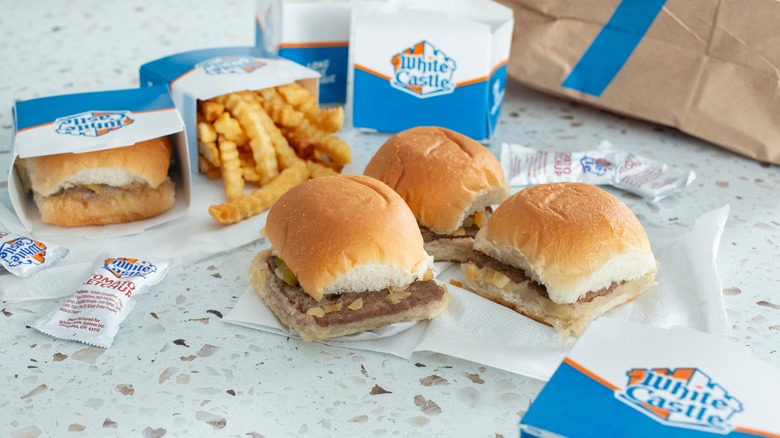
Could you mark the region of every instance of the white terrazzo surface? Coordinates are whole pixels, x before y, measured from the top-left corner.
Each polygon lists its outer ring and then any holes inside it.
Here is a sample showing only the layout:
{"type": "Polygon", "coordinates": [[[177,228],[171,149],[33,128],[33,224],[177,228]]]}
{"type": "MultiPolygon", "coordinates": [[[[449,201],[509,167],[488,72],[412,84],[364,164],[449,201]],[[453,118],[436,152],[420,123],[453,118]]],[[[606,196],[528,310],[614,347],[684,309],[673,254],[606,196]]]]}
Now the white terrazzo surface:
{"type": "MultiPolygon", "coordinates": [[[[257,247],[253,245],[191,266],[177,266],[149,295],[144,295],[123,325],[113,347],[108,350],[55,340],[27,327],[59,302],[0,303],[0,435],[7,436],[297,436],[518,436],[518,421],[543,386],[541,382],[442,355],[416,354],[410,362],[390,356],[305,343],[227,324],[220,320],[246,288],[245,269],[257,247]]],[[[545,96],[510,82],[499,132],[491,146],[495,152],[503,140],[543,149],[578,150],[595,147],[603,138],[635,153],[695,170],[698,178],[686,192],[654,204],[617,192],[647,227],[687,229],[700,214],[730,203],[731,212],[717,256],[728,320],[728,338],[750,347],[756,356],[780,367],[780,168],[748,160],[670,129],[620,117],[545,96]]],[[[0,172],[6,174],[10,159],[11,107],[15,100],[58,94],[135,87],[140,64],[166,55],[197,48],[253,44],[253,1],[146,1],[102,2],[93,0],[24,2],[0,0],[0,172]]],[[[345,132],[356,156],[351,172],[358,172],[387,135],[345,132]]]]}

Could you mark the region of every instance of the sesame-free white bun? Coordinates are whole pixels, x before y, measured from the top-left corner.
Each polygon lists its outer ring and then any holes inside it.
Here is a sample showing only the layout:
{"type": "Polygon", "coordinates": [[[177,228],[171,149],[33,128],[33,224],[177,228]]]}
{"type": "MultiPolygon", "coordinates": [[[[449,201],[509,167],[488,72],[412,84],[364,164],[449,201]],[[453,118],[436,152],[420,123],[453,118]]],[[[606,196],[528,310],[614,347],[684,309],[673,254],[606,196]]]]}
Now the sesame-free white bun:
{"type": "Polygon", "coordinates": [[[589,322],[613,308],[634,299],[654,284],[658,263],[653,256],[647,236],[641,224],[628,207],[614,196],[595,186],[582,183],[557,183],[529,187],[511,196],[499,206],[475,238],[474,250],[522,272],[520,281],[511,281],[503,274],[488,266],[480,266],[471,259],[462,265],[465,283],[475,292],[534,319],[552,326],[565,335],[579,335],[589,322]]]}
{"type": "Polygon", "coordinates": [[[460,227],[466,217],[488,206],[498,204],[507,197],[509,190],[500,163],[491,151],[471,138],[448,129],[437,127],[418,127],[403,131],[392,136],[382,145],[367,165],[364,174],[381,180],[401,196],[411,209],[420,225],[440,234],[450,234],[460,227]]]}
{"type": "Polygon", "coordinates": [[[32,192],[43,222],[59,226],[70,226],[102,225],[139,220],[156,216],[169,209],[174,203],[174,184],[167,176],[172,154],[171,140],[167,136],[144,141],[129,146],[91,152],[59,154],[19,159],[16,164],[25,190],[32,192]]]}
{"type": "Polygon", "coordinates": [[[581,183],[557,183],[529,187],[512,196],[499,206],[475,239],[474,249],[505,263],[525,270],[534,281],[545,286],[550,299],[557,303],[573,303],[589,292],[608,287],[611,283],[637,279],[656,269],[656,262],[644,229],[636,217],[624,203],[609,193],[593,185],[581,183]]]}
{"type": "Polygon", "coordinates": [[[433,258],[424,251],[422,238],[413,214],[400,196],[383,183],[373,178],[359,175],[339,175],[309,180],[285,193],[270,209],[263,233],[271,243],[273,251],[295,274],[303,290],[317,301],[325,295],[350,292],[377,291],[390,287],[406,287],[415,280],[422,279],[432,267],[433,258]]]}

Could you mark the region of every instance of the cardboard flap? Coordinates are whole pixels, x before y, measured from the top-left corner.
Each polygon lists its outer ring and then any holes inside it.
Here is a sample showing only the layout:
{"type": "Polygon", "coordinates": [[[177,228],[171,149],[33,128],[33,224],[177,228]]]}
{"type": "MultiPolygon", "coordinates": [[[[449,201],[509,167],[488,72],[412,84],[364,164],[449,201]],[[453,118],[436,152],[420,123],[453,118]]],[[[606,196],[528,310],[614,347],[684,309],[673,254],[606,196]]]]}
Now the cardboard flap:
{"type": "Polygon", "coordinates": [[[141,66],[142,83],[158,80],[163,80],[168,83],[176,96],[179,92],[198,100],[204,100],[233,92],[248,90],[257,90],[287,83],[300,81],[317,97],[316,80],[320,77],[317,72],[285,59],[263,57],[262,49],[251,47],[209,49],[183,53],[160,59],[141,66]]]}
{"type": "Polygon", "coordinates": [[[183,123],[165,86],[159,86],[142,89],[134,89],[47,97],[18,102],[13,110],[17,130],[14,141],[14,155],[23,158],[71,152],[75,153],[120,147],[178,132],[183,129],[183,123]]]}

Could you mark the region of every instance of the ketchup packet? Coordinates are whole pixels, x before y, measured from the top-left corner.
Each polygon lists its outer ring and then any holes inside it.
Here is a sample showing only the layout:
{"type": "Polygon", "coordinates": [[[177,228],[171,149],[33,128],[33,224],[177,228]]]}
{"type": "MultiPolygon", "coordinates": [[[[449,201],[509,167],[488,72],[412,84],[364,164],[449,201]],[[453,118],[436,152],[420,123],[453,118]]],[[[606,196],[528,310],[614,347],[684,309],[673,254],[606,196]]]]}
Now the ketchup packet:
{"type": "Polygon", "coordinates": [[[103,255],[97,268],[69,300],[53,311],[35,322],[32,326],[42,332],[57,338],[77,341],[102,348],[109,348],[112,344],[120,324],[135,305],[134,296],[147,292],[151,286],[162,280],[172,264],[171,260],[154,260],[118,257],[103,255]]]}
{"type": "Polygon", "coordinates": [[[615,149],[611,143],[604,141],[598,149],[581,152],[545,152],[514,144],[503,143],[500,154],[500,161],[510,186],[521,186],[561,182],[581,182],[599,185],[609,185],[643,197],[654,202],[686,188],[695,178],[695,172],[672,168],[667,165],[654,160],[615,149]]]}
{"type": "Polygon", "coordinates": [[[15,235],[0,230],[0,264],[9,272],[17,276],[25,277],[41,269],[50,265],[67,254],[69,250],[53,244],[48,244],[26,237],[15,235]]]}

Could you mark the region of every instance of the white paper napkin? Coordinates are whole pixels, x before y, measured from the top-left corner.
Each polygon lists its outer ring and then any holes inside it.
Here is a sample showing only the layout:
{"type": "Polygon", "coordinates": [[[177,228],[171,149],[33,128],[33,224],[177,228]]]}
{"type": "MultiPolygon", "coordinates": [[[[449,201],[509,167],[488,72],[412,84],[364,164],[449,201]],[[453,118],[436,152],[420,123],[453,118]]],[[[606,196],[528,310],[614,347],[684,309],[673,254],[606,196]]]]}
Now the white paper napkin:
{"type": "MultiPolygon", "coordinates": [[[[223,202],[225,198],[221,182],[210,181],[204,175],[192,174],[192,197],[189,214],[167,223],[162,224],[135,235],[95,239],[72,236],[39,236],[39,240],[58,244],[68,249],[69,253],[64,259],[30,277],[21,278],[5,273],[0,273],[0,299],[12,302],[70,296],[94,269],[98,254],[107,252],[137,257],[171,258],[177,263],[190,264],[206,258],[247,244],[260,238],[260,230],[265,223],[266,212],[237,224],[226,226],[220,225],[208,213],[208,207],[223,202]]],[[[7,191],[0,191],[0,228],[19,235],[29,235],[13,212],[7,191]]]]}
{"type": "MultiPolygon", "coordinates": [[[[563,340],[554,329],[525,317],[505,307],[449,284],[450,279],[462,282],[459,265],[452,265],[435,277],[447,285],[452,300],[447,313],[432,321],[419,323],[402,332],[372,340],[346,341],[327,341],[329,345],[388,353],[408,359],[416,351],[430,351],[444,354],[538,379],[548,380],[574,343],[575,339],[563,340]]],[[[721,299],[721,284],[716,265],[716,258],[721,236],[730,208],[725,206],[698,217],[692,229],[681,235],[673,235],[667,230],[647,229],[655,256],[660,262],[657,278],[658,284],[633,301],[610,311],[605,318],[636,322],[664,328],[680,325],[721,336],[725,336],[726,318],[721,299]]],[[[224,317],[224,321],[275,333],[288,333],[252,290],[248,289],[233,309],[224,317]]]]}

